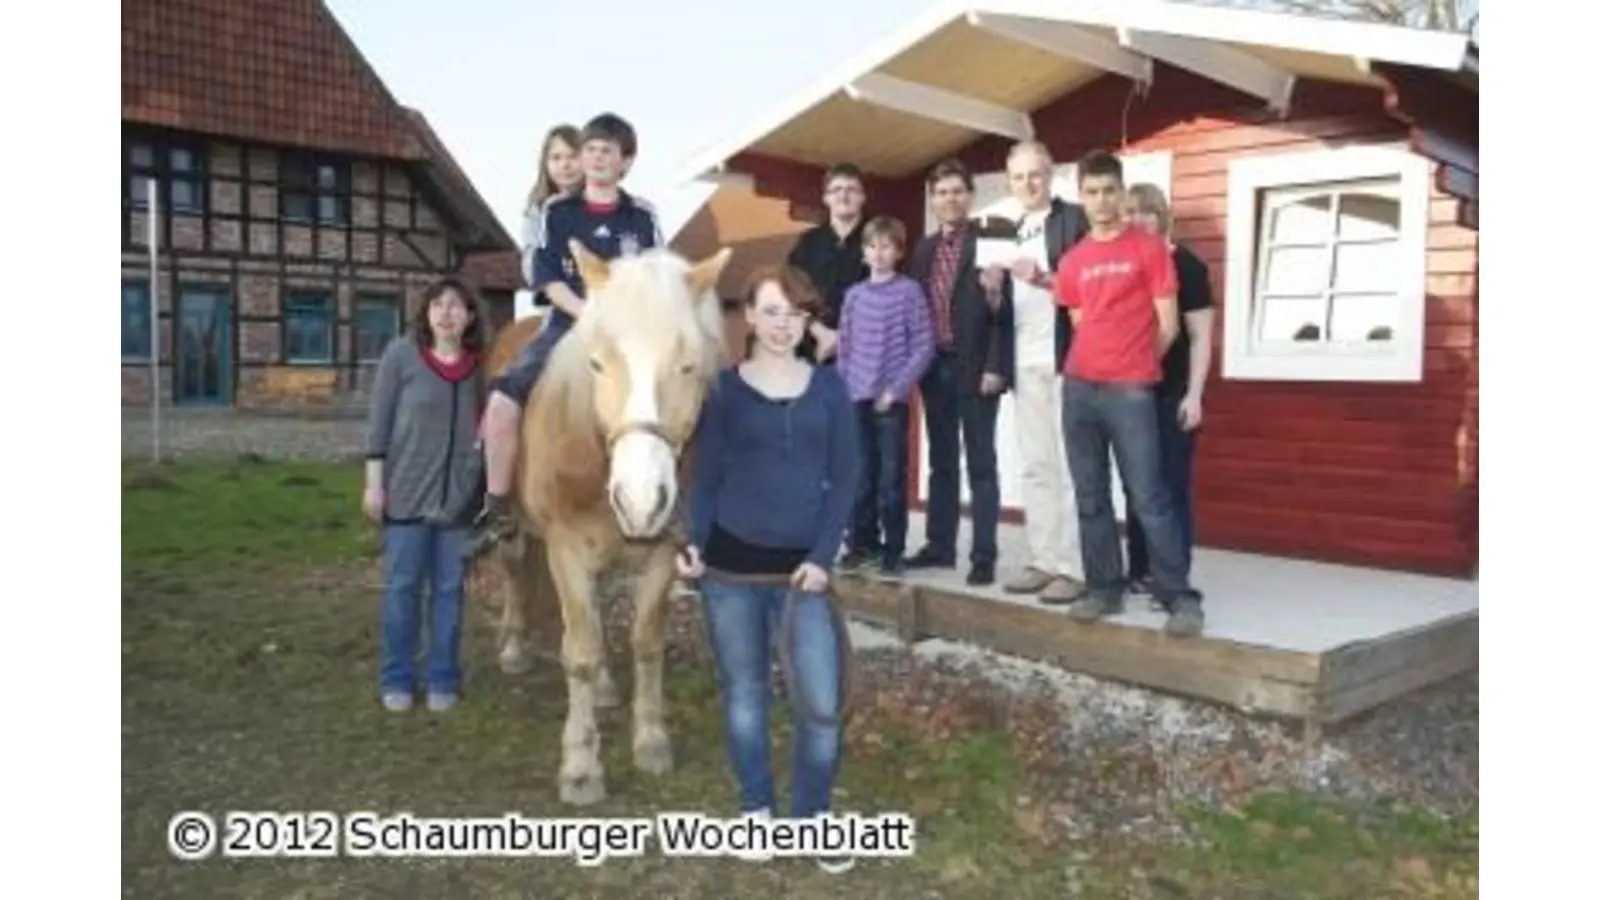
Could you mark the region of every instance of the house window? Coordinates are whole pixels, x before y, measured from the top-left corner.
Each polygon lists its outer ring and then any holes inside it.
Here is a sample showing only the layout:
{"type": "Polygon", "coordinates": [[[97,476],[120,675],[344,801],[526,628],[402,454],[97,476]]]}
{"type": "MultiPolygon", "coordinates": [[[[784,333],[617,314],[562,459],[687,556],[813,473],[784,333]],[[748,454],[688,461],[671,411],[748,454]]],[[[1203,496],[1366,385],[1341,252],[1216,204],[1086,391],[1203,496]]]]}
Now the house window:
{"type": "Polygon", "coordinates": [[[284,359],[290,363],[331,363],[333,359],[335,319],[333,300],[326,294],[297,293],[286,297],[284,304],[284,359]]]}
{"type": "Polygon", "coordinates": [[[355,331],[356,355],[359,362],[373,362],[379,359],[390,342],[401,332],[401,317],[399,301],[393,297],[364,296],[357,300],[357,318],[355,331]]]}
{"type": "Polygon", "coordinates": [[[122,287],[122,357],[124,361],[149,360],[151,348],[152,308],[150,291],[148,282],[123,282],[122,287]]]}
{"type": "Polygon", "coordinates": [[[1430,164],[1404,148],[1358,147],[1235,160],[1229,167],[1228,248],[1224,325],[1224,378],[1252,380],[1416,382],[1422,379],[1430,164]]]}
{"type": "Polygon", "coordinates": [[[199,145],[174,139],[146,140],[132,140],[125,144],[126,165],[125,194],[130,206],[136,209],[148,208],[150,179],[156,179],[161,191],[161,199],[170,211],[189,214],[203,214],[205,207],[206,168],[204,156],[199,145]]]}
{"type": "Polygon", "coordinates": [[[341,225],[349,222],[350,192],[350,176],[348,163],[304,154],[287,154],[283,157],[280,175],[280,208],[284,219],[289,221],[341,225]]]}

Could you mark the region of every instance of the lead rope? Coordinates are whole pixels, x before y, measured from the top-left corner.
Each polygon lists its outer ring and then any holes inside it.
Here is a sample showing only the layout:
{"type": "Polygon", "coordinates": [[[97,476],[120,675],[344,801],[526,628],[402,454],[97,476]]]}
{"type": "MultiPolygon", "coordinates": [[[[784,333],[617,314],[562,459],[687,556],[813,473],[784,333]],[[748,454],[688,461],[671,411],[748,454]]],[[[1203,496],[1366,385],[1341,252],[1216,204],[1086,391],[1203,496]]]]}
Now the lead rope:
{"type": "Polygon", "coordinates": [[[787,689],[794,699],[802,717],[809,722],[824,726],[838,726],[842,732],[854,709],[850,701],[853,682],[853,651],[846,620],[835,597],[831,577],[829,586],[821,595],[827,606],[835,641],[839,701],[837,715],[829,716],[820,711],[820,704],[807,693],[803,680],[796,677],[795,659],[797,639],[795,624],[795,608],[802,592],[790,585],[787,576],[734,574],[707,569],[707,574],[714,574],[718,579],[734,583],[768,586],[782,585],[787,588],[781,610],[776,641],[780,671],[787,689]]]}

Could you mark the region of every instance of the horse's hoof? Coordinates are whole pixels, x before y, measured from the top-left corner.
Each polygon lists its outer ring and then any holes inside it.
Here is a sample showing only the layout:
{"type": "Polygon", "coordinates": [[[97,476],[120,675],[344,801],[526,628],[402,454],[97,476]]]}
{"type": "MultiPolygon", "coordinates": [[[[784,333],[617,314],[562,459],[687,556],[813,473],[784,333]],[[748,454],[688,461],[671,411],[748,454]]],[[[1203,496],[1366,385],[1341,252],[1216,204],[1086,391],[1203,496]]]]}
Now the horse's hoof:
{"type": "Polygon", "coordinates": [[[559,780],[559,795],[562,802],[573,806],[590,806],[606,799],[607,793],[603,776],[598,774],[574,776],[562,776],[559,780]]]}
{"type": "Polygon", "coordinates": [[[531,659],[529,654],[519,649],[506,648],[499,655],[499,667],[504,674],[511,675],[519,675],[527,673],[531,668],[531,659]]]}
{"type": "Polygon", "coordinates": [[[594,691],[594,703],[597,708],[610,709],[617,707],[620,703],[620,693],[614,681],[608,679],[597,682],[594,691]]]}
{"type": "Polygon", "coordinates": [[[660,776],[673,769],[674,761],[670,744],[666,737],[662,735],[659,739],[645,740],[635,744],[633,750],[634,765],[637,769],[647,774],[660,776]]]}

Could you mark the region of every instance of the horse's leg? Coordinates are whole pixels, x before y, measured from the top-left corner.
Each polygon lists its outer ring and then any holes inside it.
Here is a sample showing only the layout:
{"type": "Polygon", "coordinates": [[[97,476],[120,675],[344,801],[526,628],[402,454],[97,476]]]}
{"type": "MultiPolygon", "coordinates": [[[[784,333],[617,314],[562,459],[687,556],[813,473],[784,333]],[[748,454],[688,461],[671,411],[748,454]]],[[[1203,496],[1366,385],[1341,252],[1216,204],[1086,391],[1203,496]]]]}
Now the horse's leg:
{"type": "Polygon", "coordinates": [[[604,800],[606,793],[595,712],[596,688],[603,643],[603,631],[594,592],[595,567],[593,556],[581,536],[552,531],[546,540],[549,569],[559,596],[563,623],[562,660],[568,686],[568,710],[563,734],[562,761],[558,777],[559,796],[564,803],[586,806],[604,800]]]}
{"type": "Polygon", "coordinates": [[[534,567],[544,565],[542,552],[533,539],[520,535],[516,539],[500,548],[493,556],[504,572],[502,591],[503,603],[499,633],[499,666],[504,673],[513,675],[525,673],[531,668],[531,653],[528,644],[527,618],[534,593],[541,575],[534,567]]]}
{"type": "Polygon", "coordinates": [[[597,708],[608,709],[614,708],[620,704],[620,692],[612,675],[609,649],[605,635],[606,609],[614,584],[605,577],[597,576],[594,593],[594,609],[600,625],[599,659],[595,684],[595,703],[597,708]]]}
{"type": "Polygon", "coordinates": [[[651,774],[663,774],[673,767],[673,756],[664,716],[663,680],[666,633],[667,596],[675,579],[674,547],[664,544],[651,553],[634,586],[634,616],[631,640],[635,672],[633,702],[633,755],[636,768],[651,774]]]}

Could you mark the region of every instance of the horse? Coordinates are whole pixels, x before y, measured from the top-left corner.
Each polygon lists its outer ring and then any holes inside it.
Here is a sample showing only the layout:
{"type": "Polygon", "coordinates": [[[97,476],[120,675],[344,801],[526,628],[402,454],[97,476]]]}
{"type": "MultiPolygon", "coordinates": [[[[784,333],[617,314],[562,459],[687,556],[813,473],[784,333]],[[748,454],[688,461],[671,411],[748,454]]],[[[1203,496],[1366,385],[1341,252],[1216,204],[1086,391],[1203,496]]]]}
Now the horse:
{"type": "MultiPolygon", "coordinates": [[[[575,807],[601,802],[606,795],[595,709],[620,702],[608,662],[597,588],[601,575],[632,575],[633,627],[632,755],[636,769],[661,776],[674,766],[664,715],[663,684],[667,599],[677,575],[674,560],[684,540],[680,515],[689,444],[706,395],[727,361],[721,307],[713,288],[732,254],[729,247],[695,264],[666,249],[655,249],[607,263],[573,240],[570,249],[587,292],[586,309],[554,350],[523,411],[513,499],[519,534],[498,555],[507,577],[499,631],[501,669],[512,674],[528,669],[527,621],[530,610],[558,602],[563,631],[560,654],[569,697],[557,783],[560,800],[575,807]]],[[[538,331],[519,321],[499,335],[489,356],[492,372],[538,331]]]]}

